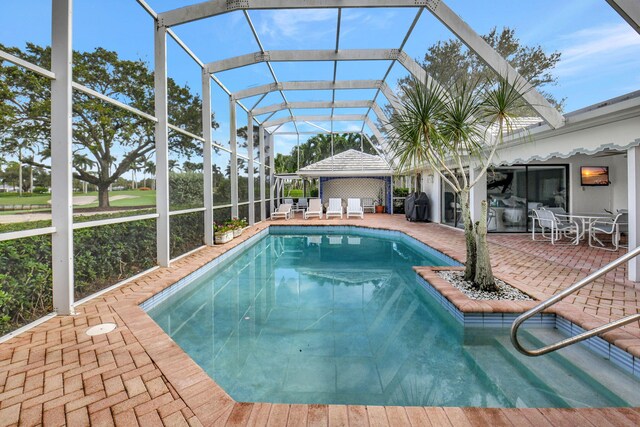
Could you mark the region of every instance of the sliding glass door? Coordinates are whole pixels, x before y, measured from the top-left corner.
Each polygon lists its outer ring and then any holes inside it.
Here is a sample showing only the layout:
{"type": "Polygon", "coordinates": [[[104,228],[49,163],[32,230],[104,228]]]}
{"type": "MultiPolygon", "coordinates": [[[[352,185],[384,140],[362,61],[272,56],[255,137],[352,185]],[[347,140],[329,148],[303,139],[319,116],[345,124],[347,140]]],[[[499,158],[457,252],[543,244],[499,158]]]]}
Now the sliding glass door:
{"type": "Polygon", "coordinates": [[[568,203],[568,165],[533,165],[496,168],[487,173],[487,198],[489,207],[488,218],[488,231],[493,232],[524,232],[531,230],[531,222],[530,217],[532,209],[548,207],[567,209],[568,203]]]}

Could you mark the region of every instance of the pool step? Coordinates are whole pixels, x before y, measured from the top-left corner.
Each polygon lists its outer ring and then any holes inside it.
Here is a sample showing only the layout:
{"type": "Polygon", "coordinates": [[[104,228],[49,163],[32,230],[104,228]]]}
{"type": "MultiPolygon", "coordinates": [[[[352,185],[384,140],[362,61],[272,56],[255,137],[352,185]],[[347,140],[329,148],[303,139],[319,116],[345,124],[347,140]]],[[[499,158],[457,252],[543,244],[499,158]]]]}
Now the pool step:
{"type": "Polygon", "coordinates": [[[486,338],[481,344],[477,341],[472,345],[463,346],[468,356],[481,372],[494,386],[514,407],[564,407],[568,406],[566,401],[556,395],[553,390],[549,387],[520,362],[509,357],[501,348],[501,344],[493,338],[486,338]]]}
{"type": "MultiPolygon", "coordinates": [[[[544,377],[546,385],[553,390],[556,395],[566,402],[567,406],[574,407],[605,406],[626,406],[627,402],[611,391],[588,372],[577,366],[559,353],[536,357],[529,357],[519,354],[506,335],[495,339],[500,344],[498,348],[511,363],[523,365],[534,377],[544,377]]],[[[528,346],[539,346],[544,345],[542,341],[527,331],[522,331],[522,337],[528,346]]],[[[545,333],[538,331],[533,332],[539,335],[545,333]]]]}

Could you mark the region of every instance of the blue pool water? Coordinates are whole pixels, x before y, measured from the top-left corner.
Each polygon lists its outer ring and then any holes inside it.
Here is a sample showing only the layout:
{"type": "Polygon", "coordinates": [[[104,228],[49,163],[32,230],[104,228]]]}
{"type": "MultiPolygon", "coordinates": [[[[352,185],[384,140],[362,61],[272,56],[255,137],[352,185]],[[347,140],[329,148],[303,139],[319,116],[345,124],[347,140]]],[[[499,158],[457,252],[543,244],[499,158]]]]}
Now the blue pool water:
{"type": "MultiPolygon", "coordinates": [[[[509,344],[506,329],[464,329],[418,283],[411,266],[452,264],[445,258],[403,240],[360,233],[330,234],[268,235],[149,310],[149,314],[205,371],[237,401],[288,403],[309,403],[505,407],[560,407],[637,405],[640,400],[638,382],[609,364],[602,368],[602,361],[584,350],[572,349],[560,354],[532,359],[517,354],[509,344]],[[584,370],[568,362],[568,358],[598,369],[584,370]]],[[[550,330],[532,330],[527,334],[530,344],[557,338],[557,332],[550,330]]]]}

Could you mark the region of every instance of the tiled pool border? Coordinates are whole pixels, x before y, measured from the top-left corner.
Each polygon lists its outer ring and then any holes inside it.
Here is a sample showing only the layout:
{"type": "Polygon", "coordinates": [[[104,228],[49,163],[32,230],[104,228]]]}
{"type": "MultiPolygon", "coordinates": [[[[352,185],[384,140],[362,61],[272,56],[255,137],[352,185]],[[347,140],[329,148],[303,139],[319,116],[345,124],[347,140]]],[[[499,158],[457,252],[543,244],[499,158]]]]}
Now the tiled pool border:
{"type": "MultiPolygon", "coordinates": [[[[462,265],[458,261],[401,231],[372,228],[357,226],[337,226],[271,225],[257,233],[176,282],[138,305],[141,309],[147,312],[214,268],[232,259],[249,246],[270,234],[279,235],[304,232],[309,233],[338,234],[356,231],[363,235],[374,237],[398,238],[404,243],[416,249],[426,252],[430,255],[454,267],[462,265]]],[[[466,328],[481,327],[510,327],[512,323],[520,313],[493,312],[463,312],[430,283],[418,274],[416,274],[416,281],[431,295],[459,322],[466,328]]],[[[640,379],[640,359],[599,337],[593,337],[581,343],[596,354],[609,360],[617,366],[640,379]]],[[[568,336],[573,336],[586,331],[582,327],[555,313],[543,313],[527,321],[524,325],[550,328],[554,327],[568,336]]]]}
{"type": "MultiPolygon", "coordinates": [[[[508,328],[521,313],[482,312],[478,313],[461,311],[450,301],[426,280],[417,274],[415,280],[432,296],[465,328],[499,327],[508,328]]],[[[618,367],[640,379],[640,359],[599,337],[592,337],[581,344],[597,355],[609,360],[618,367]]],[[[567,336],[573,336],[583,333],[585,329],[555,313],[541,313],[524,322],[523,326],[550,328],[555,328],[567,336]]]]}

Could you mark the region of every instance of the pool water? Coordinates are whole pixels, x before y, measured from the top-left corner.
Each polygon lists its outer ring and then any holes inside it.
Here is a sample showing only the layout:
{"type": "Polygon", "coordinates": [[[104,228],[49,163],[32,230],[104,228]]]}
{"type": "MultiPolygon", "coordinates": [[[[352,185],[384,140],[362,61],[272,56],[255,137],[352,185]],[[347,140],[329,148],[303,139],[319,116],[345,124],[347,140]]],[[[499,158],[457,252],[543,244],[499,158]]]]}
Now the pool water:
{"type": "MultiPolygon", "coordinates": [[[[507,329],[465,329],[432,298],[417,281],[411,266],[444,265],[443,260],[401,240],[360,234],[309,234],[301,235],[269,235],[148,311],[151,316],[207,373],[237,401],[284,403],[306,403],[502,407],[591,407],[639,405],[640,383],[612,365],[577,347],[549,356],[532,359],[519,354],[510,346],[507,329]],[[591,367],[588,372],[570,363],[569,358],[591,367]]],[[[531,344],[557,339],[560,335],[553,330],[531,329],[523,333],[531,344]]]]}

